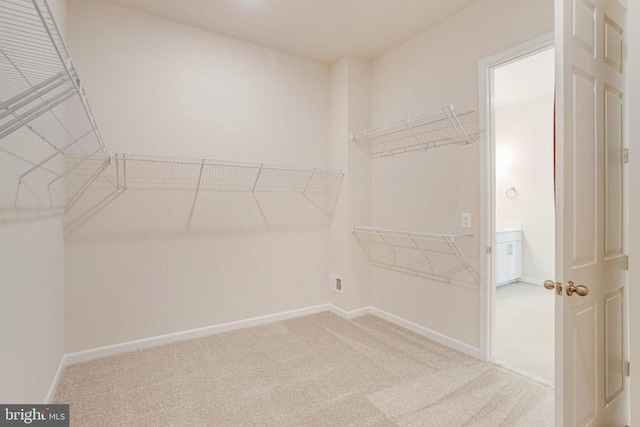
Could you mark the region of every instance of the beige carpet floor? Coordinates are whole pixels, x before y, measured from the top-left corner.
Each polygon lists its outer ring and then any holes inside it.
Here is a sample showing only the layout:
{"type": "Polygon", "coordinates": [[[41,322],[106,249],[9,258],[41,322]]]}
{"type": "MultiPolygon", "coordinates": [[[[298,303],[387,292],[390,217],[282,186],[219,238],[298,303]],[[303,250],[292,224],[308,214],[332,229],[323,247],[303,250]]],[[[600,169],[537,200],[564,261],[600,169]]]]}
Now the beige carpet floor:
{"type": "Polygon", "coordinates": [[[375,426],[553,426],[553,394],[550,389],[497,367],[479,361],[431,341],[377,317],[368,315],[349,321],[326,312],[280,322],[157,347],[69,366],[64,371],[54,399],[56,403],[70,403],[72,426],[375,426]]]}

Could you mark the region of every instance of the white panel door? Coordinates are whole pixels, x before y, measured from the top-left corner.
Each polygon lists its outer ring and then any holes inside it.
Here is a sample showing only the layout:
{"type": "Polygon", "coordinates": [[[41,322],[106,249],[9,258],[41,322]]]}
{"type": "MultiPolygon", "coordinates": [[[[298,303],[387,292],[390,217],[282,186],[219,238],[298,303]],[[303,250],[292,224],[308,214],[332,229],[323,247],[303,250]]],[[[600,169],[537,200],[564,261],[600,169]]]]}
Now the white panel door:
{"type": "Polygon", "coordinates": [[[557,213],[556,226],[557,281],[562,283],[562,296],[556,299],[556,424],[566,426],[624,426],[628,421],[628,391],[625,384],[625,314],[626,284],[624,245],[625,202],[623,168],[625,83],[624,66],[625,8],[616,0],[556,0],[557,109],[556,134],[557,213]],[[588,296],[567,295],[571,283],[588,288],[588,296]]]}

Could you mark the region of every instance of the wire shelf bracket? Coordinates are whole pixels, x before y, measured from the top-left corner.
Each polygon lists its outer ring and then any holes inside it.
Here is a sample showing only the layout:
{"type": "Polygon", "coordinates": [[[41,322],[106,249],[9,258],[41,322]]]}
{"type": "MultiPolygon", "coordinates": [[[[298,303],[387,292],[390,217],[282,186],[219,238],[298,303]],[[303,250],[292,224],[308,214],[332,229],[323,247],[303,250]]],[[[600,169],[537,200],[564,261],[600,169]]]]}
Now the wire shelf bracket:
{"type": "Polygon", "coordinates": [[[419,151],[426,151],[432,148],[456,144],[471,144],[477,140],[479,135],[479,122],[477,113],[469,110],[456,110],[453,105],[447,105],[434,111],[417,115],[401,120],[351,134],[351,140],[366,152],[368,156],[375,159],[405,153],[419,151]]]}
{"type": "Polygon", "coordinates": [[[430,233],[426,232],[366,226],[353,226],[352,231],[366,254],[371,264],[377,267],[445,282],[473,288],[477,288],[480,282],[479,276],[467,257],[460,247],[460,241],[473,236],[466,234],[430,233]]]}

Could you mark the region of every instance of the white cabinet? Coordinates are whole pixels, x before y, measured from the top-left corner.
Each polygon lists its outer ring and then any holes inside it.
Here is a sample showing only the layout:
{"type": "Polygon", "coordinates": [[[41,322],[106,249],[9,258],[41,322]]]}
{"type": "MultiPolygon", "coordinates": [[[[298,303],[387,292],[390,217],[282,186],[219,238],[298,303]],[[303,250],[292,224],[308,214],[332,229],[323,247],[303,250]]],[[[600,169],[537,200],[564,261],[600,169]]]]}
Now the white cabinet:
{"type": "Polygon", "coordinates": [[[506,231],[497,233],[496,246],[495,252],[497,261],[497,285],[505,284],[516,280],[521,277],[521,258],[522,235],[521,231],[506,231]]]}

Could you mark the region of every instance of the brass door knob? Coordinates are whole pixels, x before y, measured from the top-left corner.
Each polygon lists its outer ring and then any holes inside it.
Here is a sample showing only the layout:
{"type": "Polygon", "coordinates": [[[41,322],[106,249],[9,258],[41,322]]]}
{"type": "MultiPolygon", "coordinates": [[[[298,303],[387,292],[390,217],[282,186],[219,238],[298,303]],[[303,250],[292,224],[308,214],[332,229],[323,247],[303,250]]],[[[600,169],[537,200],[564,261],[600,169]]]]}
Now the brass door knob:
{"type": "Polygon", "coordinates": [[[555,281],[550,280],[546,280],[543,282],[543,286],[548,290],[554,290],[556,289],[556,285],[555,281]]]}
{"type": "Polygon", "coordinates": [[[583,297],[589,294],[589,290],[586,286],[582,285],[576,285],[571,281],[569,281],[566,289],[567,295],[572,296],[574,293],[578,295],[583,297]]]}

